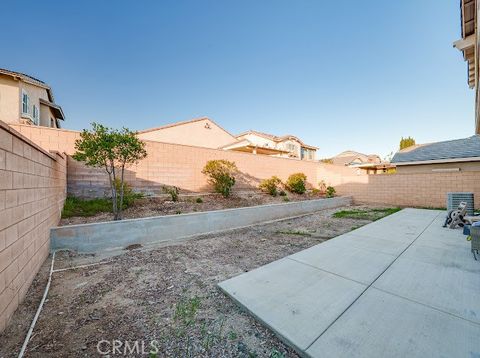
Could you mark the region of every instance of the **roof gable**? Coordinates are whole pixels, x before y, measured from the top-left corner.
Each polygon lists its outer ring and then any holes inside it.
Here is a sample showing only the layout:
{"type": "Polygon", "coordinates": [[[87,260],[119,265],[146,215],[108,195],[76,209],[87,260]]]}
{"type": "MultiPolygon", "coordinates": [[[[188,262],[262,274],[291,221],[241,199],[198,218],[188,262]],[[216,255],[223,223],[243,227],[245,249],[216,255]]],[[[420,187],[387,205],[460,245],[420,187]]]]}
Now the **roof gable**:
{"type": "Polygon", "coordinates": [[[144,130],[138,131],[138,133],[146,133],[165,129],[178,126],[186,125],[197,122],[204,121],[208,121],[229,135],[235,140],[235,136],[234,136],[216,123],[216,122],[211,119],[207,117],[198,117],[200,118],[195,118],[190,120],[177,122],[161,126],[148,129],[144,130]]]}
{"type": "Polygon", "coordinates": [[[47,91],[47,96],[48,94],[49,101],[53,103],[54,101],[53,93],[51,87],[44,82],[32,76],[23,73],[0,68],[0,75],[4,75],[14,77],[12,78],[17,79],[29,84],[43,88],[47,91]]]}

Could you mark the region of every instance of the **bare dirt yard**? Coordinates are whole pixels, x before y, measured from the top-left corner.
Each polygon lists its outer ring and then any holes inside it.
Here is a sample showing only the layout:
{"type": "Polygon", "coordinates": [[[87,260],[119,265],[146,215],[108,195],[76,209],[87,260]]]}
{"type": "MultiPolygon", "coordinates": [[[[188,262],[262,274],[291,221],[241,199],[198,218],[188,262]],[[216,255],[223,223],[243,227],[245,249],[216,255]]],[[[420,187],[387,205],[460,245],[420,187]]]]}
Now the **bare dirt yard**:
{"type": "MultiPolygon", "coordinates": [[[[224,280],[317,244],[368,223],[394,211],[362,206],[326,210],[298,218],[218,234],[199,237],[178,245],[146,250],[141,248],[99,261],[98,265],[55,272],[48,298],[34,331],[26,353],[26,357],[93,357],[108,353],[112,356],[142,356],[142,342],[147,357],[296,357],[295,352],[286,346],[267,329],[242,310],[219,290],[217,284],[224,280]],[[158,348],[158,354],[147,353],[158,348]]],[[[44,265],[6,330],[0,337],[0,357],[13,357],[17,356],[44,290],[51,258],[44,265]]],[[[74,266],[85,257],[63,252],[56,255],[55,269],[74,266]]]]}
{"type": "MultiPolygon", "coordinates": [[[[285,196],[272,196],[264,193],[251,191],[234,193],[230,198],[224,198],[219,194],[180,196],[177,201],[173,201],[167,197],[147,197],[135,200],[135,202],[123,212],[123,218],[128,219],[150,217],[164,215],[171,215],[185,213],[225,209],[277,203],[284,203],[290,201],[296,201],[318,199],[324,198],[324,196],[319,194],[314,194],[310,192],[301,195],[293,193],[289,193],[285,196]]],[[[74,216],[62,218],[60,225],[64,225],[81,224],[113,220],[113,214],[109,212],[100,212],[91,216],[74,216]]]]}

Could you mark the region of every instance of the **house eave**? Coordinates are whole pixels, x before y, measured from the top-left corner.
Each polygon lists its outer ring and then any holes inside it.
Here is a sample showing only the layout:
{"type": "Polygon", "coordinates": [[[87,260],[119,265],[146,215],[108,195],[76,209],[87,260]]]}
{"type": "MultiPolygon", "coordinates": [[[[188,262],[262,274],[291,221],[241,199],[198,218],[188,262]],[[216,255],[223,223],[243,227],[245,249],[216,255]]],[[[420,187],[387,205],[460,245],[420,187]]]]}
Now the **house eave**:
{"type": "Polygon", "coordinates": [[[54,103],[47,101],[43,99],[39,99],[40,103],[41,104],[45,105],[51,108],[54,113],[56,118],[58,119],[65,120],[65,116],[63,112],[63,109],[58,105],[54,103]]]}

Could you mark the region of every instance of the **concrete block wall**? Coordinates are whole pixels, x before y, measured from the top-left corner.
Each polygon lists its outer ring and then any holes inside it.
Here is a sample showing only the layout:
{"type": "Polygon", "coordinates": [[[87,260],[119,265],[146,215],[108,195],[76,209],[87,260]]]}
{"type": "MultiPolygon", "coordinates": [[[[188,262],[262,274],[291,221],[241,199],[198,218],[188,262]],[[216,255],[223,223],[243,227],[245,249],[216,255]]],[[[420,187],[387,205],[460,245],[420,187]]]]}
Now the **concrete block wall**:
{"type": "MultiPolygon", "coordinates": [[[[389,175],[367,175],[363,170],[320,163],[310,162],[189,146],[163,143],[147,141],[148,158],[128,171],[126,178],[136,188],[148,192],[159,192],[162,185],[174,185],[190,191],[209,191],[210,187],[201,171],[207,160],[214,159],[226,159],[235,161],[242,174],[238,181],[237,189],[250,188],[257,185],[260,180],[276,175],[285,180],[291,173],[302,172],[306,174],[311,185],[316,187],[322,179],[328,185],[333,185],[339,195],[350,195],[358,202],[405,206],[428,207],[445,207],[446,193],[453,191],[466,191],[475,193],[477,207],[480,207],[480,171],[408,173],[400,173],[389,175]]],[[[108,192],[107,178],[103,171],[89,168],[69,158],[68,165],[68,191],[74,195],[85,196],[98,196],[108,192]]],[[[20,132],[46,149],[63,151],[73,155],[75,138],[79,138],[79,132],[22,125],[14,125],[20,132]]]]}
{"type": "MultiPolygon", "coordinates": [[[[318,186],[317,173],[318,163],[285,158],[281,158],[183,145],[171,144],[152,141],[146,141],[148,157],[137,165],[127,169],[126,180],[137,189],[147,192],[161,192],[162,185],[174,185],[184,190],[196,192],[211,191],[205,176],[201,172],[207,161],[215,159],[226,159],[235,162],[240,172],[237,180],[236,189],[245,189],[256,187],[262,179],[276,175],[285,180],[292,173],[301,172],[305,173],[310,186],[318,186]]],[[[76,196],[91,197],[108,194],[108,177],[103,169],[89,168],[69,157],[68,162],[68,192],[76,196]]],[[[75,139],[79,138],[79,132],[47,128],[42,128],[24,125],[14,125],[13,127],[32,140],[47,150],[61,150],[70,155],[74,153],[74,145],[75,139]]]]}
{"type": "Polygon", "coordinates": [[[350,168],[340,168],[333,166],[325,166],[320,169],[318,175],[328,178],[329,182],[335,187],[339,195],[352,195],[356,202],[400,206],[421,207],[442,208],[446,207],[447,192],[473,192],[475,199],[475,208],[480,209],[480,171],[415,173],[382,175],[368,175],[362,174],[350,168]]]}
{"type": "Polygon", "coordinates": [[[55,153],[50,153],[42,149],[4,123],[0,121],[0,333],[5,327],[13,313],[25,296],[32,281],[49,252],[50,228],[58,224],[66,193],[66,156],[55,153]]]}

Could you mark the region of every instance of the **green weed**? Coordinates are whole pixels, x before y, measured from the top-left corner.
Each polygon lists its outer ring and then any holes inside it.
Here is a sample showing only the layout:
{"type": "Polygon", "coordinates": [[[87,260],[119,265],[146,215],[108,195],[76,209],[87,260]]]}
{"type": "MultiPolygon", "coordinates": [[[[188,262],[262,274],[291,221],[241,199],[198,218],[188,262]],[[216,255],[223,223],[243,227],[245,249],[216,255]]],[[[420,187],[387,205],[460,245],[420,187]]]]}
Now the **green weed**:
{"type": "Polygon", "coordinates": [[[381,208],[365,209],[361,209],[345,210],[339,211],[333,214],[333,218],[342,218],[357,219],[375,221],[382,218],[395,213],[402,209],[397,207],[395,208],[381,208]]]}
{"type": "Polygon", "coordinates": [[[71,196],[68,196],[65,201],[64,206],[62,213],[62,218],[79,217],[86,217],[93,216],[99,213],[104,212],[112,212],[112,204],[111,200],[106,198],[88,199],[82,199],[71,196]]]}

